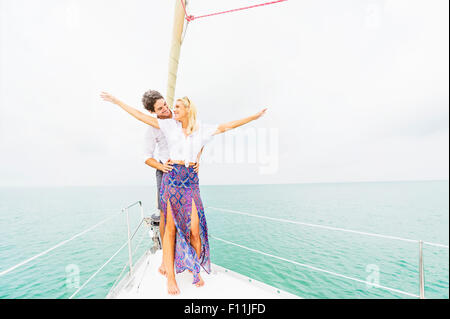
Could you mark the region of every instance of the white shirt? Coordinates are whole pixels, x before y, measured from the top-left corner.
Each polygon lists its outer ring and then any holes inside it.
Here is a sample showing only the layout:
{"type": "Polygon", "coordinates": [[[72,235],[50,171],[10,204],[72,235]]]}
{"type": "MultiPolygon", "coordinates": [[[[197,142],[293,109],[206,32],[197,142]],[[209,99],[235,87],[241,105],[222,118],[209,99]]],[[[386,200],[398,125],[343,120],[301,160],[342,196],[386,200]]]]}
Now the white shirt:
{"type": "Polygon", "coordinates": [[[148,126],[145,134],[144,141],[144,161],[146,161],[150,158],[153,158],[165,164],[169,158],[169,150],[167,141],[162,131],[151,126],[148,126]]]}
{"type": "Polygon", "coordinates": [[[151,158],[153,158],[164,163],[169,159],[169,150],[166,138],[165,137],[161,130],[155,128],[150,125],[145,132],[144,141],[144,162],[151,158]]]}
{"type": "Polygon", "coordinates": [[[198,125],[198,130],[187,136],[183,133],[182,125],[181,122],[171,119],[158,119],[159,126],[167,141],[169,149],[169,156],[171,160],[178,161],[184,161],[186,166],[191,162],[196,162],[198,154],[204,145],[211,141],[214,133],[217,129],[218,125],[205,124],[200,121],[197,121],[198,125]]]}

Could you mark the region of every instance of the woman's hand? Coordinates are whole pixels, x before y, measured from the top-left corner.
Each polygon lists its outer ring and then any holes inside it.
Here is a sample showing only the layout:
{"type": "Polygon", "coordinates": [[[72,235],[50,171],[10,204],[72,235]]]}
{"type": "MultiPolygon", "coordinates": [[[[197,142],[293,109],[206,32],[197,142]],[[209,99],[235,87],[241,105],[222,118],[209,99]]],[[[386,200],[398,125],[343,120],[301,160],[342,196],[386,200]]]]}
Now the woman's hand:
{"type": "Polygon", "coordinates": [[[110,102],[114,104],[118,104],[118,102],[119,100],[112,95],[106,92],[101,92],[100,97],[101,95],[101,98],[105,101],[110,102]]]}
{"type": "Polygon", "coordinates": [[[256,120],[263,116],[267,110],[267,108],[264,109],[256,114],[254,116],[254,120],[256,120]]]}
{"type": "Polygon", "coordinates": [[[195,173],[197,173],[198,175],[200,163],[200,158],[204,149],[204,146],[203,146],[197,156],[196,162],[194,166],[193,165],[195,173]]]}
{"type": "Polygon", "coordinates": [[[197,172],[197,175],[199,171],[199,167],[200,165],[198,160],[193,167],[196,174],[197,172]]]}
{"type": "Polygon", "coordinates": [[[247,117],[243,119],[230,122],[222,124],[219,125],[217,129],[212,135],[215,135],[223,133],[229,130],[237,128],[250,122],[258,119],[264,115],[267,110],[267,108],[266,108],[261,111],[257,113],[254,115],[247,117]]]}

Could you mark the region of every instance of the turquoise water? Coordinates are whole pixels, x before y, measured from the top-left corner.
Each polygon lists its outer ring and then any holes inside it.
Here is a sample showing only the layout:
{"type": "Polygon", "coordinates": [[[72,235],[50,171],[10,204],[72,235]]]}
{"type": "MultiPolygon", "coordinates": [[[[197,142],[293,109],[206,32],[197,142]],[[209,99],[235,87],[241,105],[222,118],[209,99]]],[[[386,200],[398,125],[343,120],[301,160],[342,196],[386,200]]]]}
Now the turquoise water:
{"type": "MultiPolygon", "coordinates": [[[[114,254],[127,239],[126,218],[119,209],[138,200],[143,200],[146,215],[154,209],[156,196],[154,187],[70,187],[66,188],[0,188],[0,272],[84,230],[109,216],[114,217],[94,230],[12,272],[0,277],[0,298],[68,298],[76,289],[72,278],[79,278],[81,285],[114,254]],[[70,265],[79,270],[78,277],[65,268],[70,265]]],[[[401,182],[220,186],[202,186],[201,191],[205,206],[235,210],[258,215],[434,242],[449,245],[449,181],[422,182],[401,182]]],[[[361,280],[377,278],[378,284],[415,294],[419,294],[418,275],[418,244],[296,225],[232,214],[209,208],[205,211],[211,235],[263,252],[361,280]]],[[[410,298],[402,295],[312,270],[267,256],[262,255],[210,238],[212,262],[305,298],[410,298]]],[[[424,250],[426,298],[449,298],[449,250],[444,248],[425,246],[424,250]]],[[[126,248],[77,294],[76,298],[104,298],[127,261],[128,252],[126,248]]],[[[133,240],[134,261],[140,256],[150,244],[143,227],[133,240]]],[[[140,214],[138,207],[129,210],[133,226],[137,225],[140,214]]]]}

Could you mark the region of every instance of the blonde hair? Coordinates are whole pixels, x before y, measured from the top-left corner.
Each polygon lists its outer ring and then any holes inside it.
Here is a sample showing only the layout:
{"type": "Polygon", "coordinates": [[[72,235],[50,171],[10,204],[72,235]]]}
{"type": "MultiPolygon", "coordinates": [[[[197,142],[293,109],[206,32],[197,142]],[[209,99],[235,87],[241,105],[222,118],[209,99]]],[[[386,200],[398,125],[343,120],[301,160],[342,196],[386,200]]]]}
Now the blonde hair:
{"type": "Polygon", "coordinates": [[[176,100],[182,102],[188,110],[188,124],[186,130],[186,134],[189,135],[196,131],[197,127],[197,109],[194,103],[191,102],[188,97],[184,97],[176,100]]]}

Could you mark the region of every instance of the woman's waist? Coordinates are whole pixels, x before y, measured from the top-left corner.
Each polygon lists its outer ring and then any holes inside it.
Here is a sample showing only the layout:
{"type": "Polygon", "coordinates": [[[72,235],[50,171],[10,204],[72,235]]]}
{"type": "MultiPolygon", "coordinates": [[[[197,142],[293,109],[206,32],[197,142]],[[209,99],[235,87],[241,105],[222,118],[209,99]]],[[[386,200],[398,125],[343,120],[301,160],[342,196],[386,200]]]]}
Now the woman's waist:
{"type": "Polygon", "coordinates": [[[195,162],[189,162],[182,160],[171,160],[171,158],[168,162],[168,163],[174,165],[172,164],[179,165],[187,167],[192,167],[197,163],[195,162]],[[187,162],[187,166],[186,164],[187,162]]]}
{"type": "Polygon", "coordinates": [[[181,144],[169,144],[169,158],[173,160],[173,161],[182,162],[196,162],[197,160],[198,155],[201,150],[201,144],[196,145],[189,143],[183,143],[181,144]]]}
{"type": "Polygon", "coordinates": [[[198,175],[195,171],[193,166],[186,167],[185,165],[174,163],[172,165],[173,169],[167,173],[165,173],[163,179],[166,179],[164,184],[168,185],[173,186],[187,187],[198,186],[199,180],[198,175]]]}

